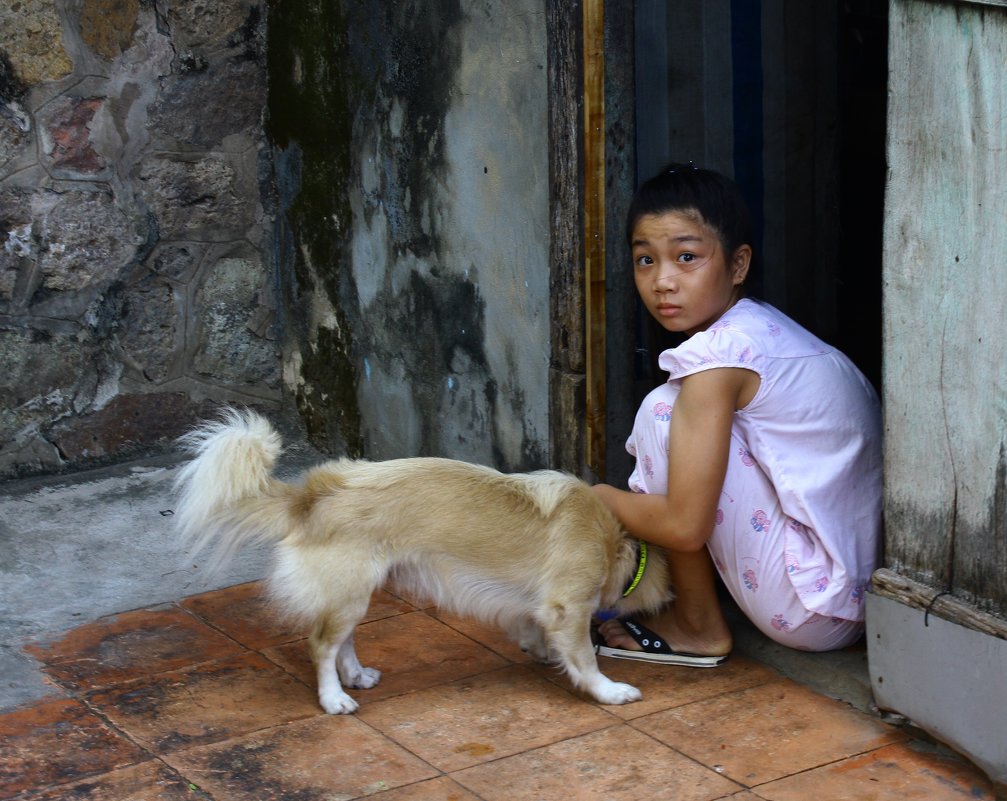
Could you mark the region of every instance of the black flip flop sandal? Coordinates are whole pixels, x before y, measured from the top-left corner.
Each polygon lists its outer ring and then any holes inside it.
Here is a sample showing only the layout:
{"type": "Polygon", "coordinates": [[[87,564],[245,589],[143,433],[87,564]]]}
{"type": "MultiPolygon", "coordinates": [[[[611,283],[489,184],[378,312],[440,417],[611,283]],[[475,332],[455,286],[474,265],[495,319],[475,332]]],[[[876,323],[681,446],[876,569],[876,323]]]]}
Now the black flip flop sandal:
{"type": "Polygon", "coordinates": [[[694,667],[716,667],[727,661],[728,655],[708,656],[674,651],[659,635],[631,618],[624,618],[619,621],[627,632],[642,649],[634,650],[614,648],[599,643],[594,646],[597,655],[645,662],[694,667]]]}

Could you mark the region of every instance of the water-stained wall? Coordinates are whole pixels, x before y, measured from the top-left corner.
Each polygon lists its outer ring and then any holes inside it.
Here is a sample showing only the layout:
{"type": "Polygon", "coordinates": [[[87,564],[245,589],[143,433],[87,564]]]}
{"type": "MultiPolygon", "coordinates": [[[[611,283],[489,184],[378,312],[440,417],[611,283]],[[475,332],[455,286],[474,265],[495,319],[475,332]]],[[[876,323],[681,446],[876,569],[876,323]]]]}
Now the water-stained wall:
{"type": "Polygon", "coordinates": [[[268,131],[278,200],[274,244],[280,279],[284,380],[316,446],[379,459],[407,455],[447,455],[514,469],[542,466],[548,459],[549,275],[547,112],[544,8],[541,0],[461,2],[457,0],[341,0],[327,4],[290,0],[270,10],[268,131]]]}

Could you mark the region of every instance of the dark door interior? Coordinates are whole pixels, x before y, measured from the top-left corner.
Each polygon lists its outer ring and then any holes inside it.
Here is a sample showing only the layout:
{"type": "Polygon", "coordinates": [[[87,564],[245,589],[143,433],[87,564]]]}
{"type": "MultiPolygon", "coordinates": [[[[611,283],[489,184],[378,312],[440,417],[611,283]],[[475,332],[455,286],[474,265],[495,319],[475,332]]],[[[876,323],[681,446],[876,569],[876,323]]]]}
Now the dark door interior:
{"type": "MultiPolygon", "coordinates": [[[[887,73],[887,0],[635,0],[635,112],[637,184],[669,161],[691,161],[734,176],[750,203],[755,221],[759,269],[750,283],[750,294],[768,301],[849,355],[879,389],[881,377],[881,284],[887,73]]],[[[624,353],[608,355],[625,365],[635,404],[664,377],[656,366],[657,355],[676,341],[643,316],[635,320],[637,358],[630,362],[624,353]]],[[[623,449],[628,430],[608,431],[608,481],[623,482],[632,466],[623,449]]],[[[609,327],[623,326],[621,321],[610,320],[609,327]]]]}

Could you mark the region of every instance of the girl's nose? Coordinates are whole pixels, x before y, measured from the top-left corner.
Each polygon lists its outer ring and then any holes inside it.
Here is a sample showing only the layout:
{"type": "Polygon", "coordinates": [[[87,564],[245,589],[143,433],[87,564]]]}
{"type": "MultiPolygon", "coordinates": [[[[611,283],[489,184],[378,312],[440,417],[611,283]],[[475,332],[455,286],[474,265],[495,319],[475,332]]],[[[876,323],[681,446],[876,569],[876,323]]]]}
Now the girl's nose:
{"type": "Polygon", "coordinates": [[[656,288],[660,291],[675,291],[678,287],[678,278],[681,273],[674,265],[666,263],[661,263],[657,275],[655,282],[656,288]]]}

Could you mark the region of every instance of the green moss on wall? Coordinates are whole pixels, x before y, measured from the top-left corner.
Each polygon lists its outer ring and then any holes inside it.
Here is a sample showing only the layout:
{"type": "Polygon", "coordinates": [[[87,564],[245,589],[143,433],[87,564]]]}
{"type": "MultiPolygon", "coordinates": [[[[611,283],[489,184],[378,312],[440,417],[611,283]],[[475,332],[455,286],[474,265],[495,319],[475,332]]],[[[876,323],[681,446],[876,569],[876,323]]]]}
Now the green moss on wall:
{"type": "Polygon", "coordinates": [[[355,368],[344,337],[330,329],[320,329],[312,346],[304,353],[303,371],[305,375],[334,378],[323,386],[313,383],[302,385],[297,391],[295,398],[312,441],[330,446],[337,442],[348,455],[360,458],[363,454],[362,420],[356,397],[355,368]],[[355,380],[342,380],[350,376],[355,380]]]}
{"type": "Polygon", "coordinates": [[[344,312],[345,273],[349,270],[348,237],[351,215],[348,186],[352,173],[352,133],[354,110],[369,90],[358,74],[349,50],[346,15],[340,3],[316,0],[288,0],[273,3],[270,11],[268,57],[269,93],[266,129],[274,148],[274,179],[280,201],[276,255],[280,278],[286,348],[302,351],[301,385],[294,396],[313,442],[319,448],[343,450],[356,457],[361,454],[360,412],[356,405],[352,333],[344,312]],[[336,313],[337,325],[332,329],[312,331],[308,312],[311,293],[322,291],[336,313]]]}

